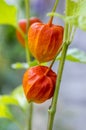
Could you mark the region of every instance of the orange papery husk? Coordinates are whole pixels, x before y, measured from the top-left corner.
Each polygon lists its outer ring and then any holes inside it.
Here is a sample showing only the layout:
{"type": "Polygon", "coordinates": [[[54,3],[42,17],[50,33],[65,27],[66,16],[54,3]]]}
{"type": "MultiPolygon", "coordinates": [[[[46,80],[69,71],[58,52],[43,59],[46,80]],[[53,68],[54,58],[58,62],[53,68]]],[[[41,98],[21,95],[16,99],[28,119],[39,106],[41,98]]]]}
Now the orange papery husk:
{"type": "Polygon", "coordinates": [[[31,25],[28,32],[28,42],[29,48],[32,54],[40,63],[42,62],[46,62],[52,60],[56,55],[62,45],[63,39],[63,34],[64,28],[61,26],[56,25],[52,24],[50,26],[49,22],[48,24],[39,23],[35,23],[31,25]]]}
{"type": "Polygon", "coordinates": [[[36,67],[32,67],[27,70],[24,74],[23,79],[23,87],[25,95],[28,101],[31,102],[31,101],[37,103],[42,103],[47,100],[51,98],[53,96],[55,88],[56,81],[56,77],[57,77],[55,72],[52,71],[52,70],[45,66],[34,66],[36,67]]]}

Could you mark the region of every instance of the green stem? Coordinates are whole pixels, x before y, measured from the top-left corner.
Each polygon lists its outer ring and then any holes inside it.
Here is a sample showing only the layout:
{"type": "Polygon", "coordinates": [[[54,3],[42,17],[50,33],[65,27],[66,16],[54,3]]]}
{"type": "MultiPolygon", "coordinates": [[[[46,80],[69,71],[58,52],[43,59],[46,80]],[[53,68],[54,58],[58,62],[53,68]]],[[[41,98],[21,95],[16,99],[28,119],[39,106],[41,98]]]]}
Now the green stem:
{"type": "Polygon", "coordinates": [[[52,10],[52,12],[55,12],[58,4],[59,2],[59,0],[56,0],[54,6],[52,10]]]}
{"type": "Polygon", "coordinates": [[[56,110],[57,102],[59,91],[61,80],[64,66],[66,54],[68,48],[68,44],[66,43],[65,42],[62,50],[62,52],[61,59],[59,65],[58,71],[58,75],[57,79],[56,86],[53,99],[52,102],[51,107],[48,112],[49,112],[49,119],[48,126],[48,130],[52,130],[54,118],[56,110]]]}
{"type": "MultiPolygon", "coordinates": [[[[68,41],[68,27],[69,25],[65,23],[65,29],[64,33],[63,46],[61,56],[60,63],[59,61],[58,74],[56,84],[55,90],[51,105],[50,109],[48,111],[49,115],[48,122],[48,126],[47,130],[52,130],[53,128],[53,124],[56,111],[57,105],[57,103],[59,92],[61,82],[63,71],[65,60],[68,47],[70,43],[70,41],[68,41]]],[[[68,0],[66,0],[66,15],[68,15],[68,11],[67,6],[69,9],[68,5],[68,3],[69,5],[68,0]]]]}
{"type": "Polygon", "coordinates": [[[28,30],[29,26],[30,12],[30,0],[25,0],[26,14],[27,23],[26,30],[27,33],[26,34],[25,42],[26,48],[26,56],[28,64],[30,67],[31,57],[30,52],[28,46],[28,30]]]}
{"type": "Polygon", "coordinates": [[[27,130],[32,130],[32,121],[33,109],[33,103],[30,103],[29,106],[28,113],[29,111],[28,116],[29,114],[28,118],[28,122],[26,123],[28,123],[28,127],[27,130]]]}
{"type": "Polygon", "coordinates": [[[31,61],[31,59],[30,52],[28,46],[28,38],[27,40],[28,37],[26,35],[25,42],[26,55],[27,62],[30,68],[31,61]]]}
{"type": "MultiPolygon", "coordinates": [[[[65,23],[64,33],[64,37],[63,42],[67,41],[68,43],[69,39],[69,24],[67,23],[65,23]]],[[[69,0],[66,0],[65,15],[68,16],[69,14],[69,0]]]]}
{"type": "MultiPolygon", "coordinates": [[[[55,0],[54,6],[53,7],[52,12],[53,14],[56,10],[57,6],[59,2],[59,0],[55,0]]],[[[52,21],[54,16],[51,16],[49,22],[50,26],[52,23],[52,21]]]]}
{"type": "Polygon", "coordinates": [[[27,28],[26,26],[27,32],[28,33],[29,24],[30,14],[30,0],[25,0],[26,12],[27,24],[27,28]]]}
{"type": "Polygon", "coordinates": [[[73,26],[73,27],[70,40],[71,42],[74,38],[74,36],[76,31],[76,27],[73,26]]]}
{"type": "Polygon", "coordinates": [[[57,56],[58,56],[62,49],[63,45],[64,44],[62,44],[58,51],[56,55],[52,61],[50,65],[49,69],[51,69],[55,61],[57,56]]]}
{"type": "MultiPolygon", "coordinates": [[[[27,32],[25,40],[26,46],[26,53],[27,61],[30,68],[31,65],[31,56],[28,46],[28,30],[29,26],[30,12],[30,0],[25,0],[26,14],[27,21],[27,25],[26,28],[27,32]]],[[[31,103],[30,102],[28,106],[29,108],[27,109],[30,109],[26,111],[28,111],[27,117],[28,115],[28,119],[27,126],[28,124],[27,129],[28,130],[32,130],[32,118],[33,108],[33,104],[31,103]]]]}

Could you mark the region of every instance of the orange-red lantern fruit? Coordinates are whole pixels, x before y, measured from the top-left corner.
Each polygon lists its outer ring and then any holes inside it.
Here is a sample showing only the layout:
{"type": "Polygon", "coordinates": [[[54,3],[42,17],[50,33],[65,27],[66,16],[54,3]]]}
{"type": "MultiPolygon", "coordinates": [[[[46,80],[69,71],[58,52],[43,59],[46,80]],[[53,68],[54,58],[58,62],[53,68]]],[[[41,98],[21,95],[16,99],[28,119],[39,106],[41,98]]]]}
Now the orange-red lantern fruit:
{"type": "Polygon", "coordinates": [[[56,78],[56,73],[51,70],[52,69],[48,70],[49,68],[45,66],[34,66],[36,67],[32,67],[27,70],[24,75],[23,80],[23,84],[24,92],[26,97],[29,102],[32,101],[36,103],[41,103],[49,99],[53,96],[55,88],[56,78]]]}
{"type": "Polygon", "coordinates": [[[35,23],[31,25],[28,32],[28,42],[29,48],[33,56],[40,62],[46,62],[52,60],[54,58],[62,44],[63,38],[63,30],[64,30],[62,26],[59,26],[51,24],[52,25],[48,24],[39,23],[35,23]]]}

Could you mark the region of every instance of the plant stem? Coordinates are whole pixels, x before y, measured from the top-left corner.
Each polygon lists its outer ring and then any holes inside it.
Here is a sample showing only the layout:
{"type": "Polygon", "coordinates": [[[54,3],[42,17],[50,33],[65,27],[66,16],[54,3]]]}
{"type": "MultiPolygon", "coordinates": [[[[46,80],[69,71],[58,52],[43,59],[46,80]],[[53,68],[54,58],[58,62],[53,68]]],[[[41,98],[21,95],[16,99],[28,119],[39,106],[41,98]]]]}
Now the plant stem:
{"type": "Polygon", "coordinates": [[[28,33],[29,24],[30,14],[30,0],[25,0],[26,12],[27,24],[27,28],[26,26],[27,32],[28,33]]]}
{"type": "MultiPolygon", "coordinates": [[[[69,39],[69,24],[67,23],[65,23],[64,33],[64,37],[63,42],[67,41],[68,43],[69,39]]],[[[69,14],[69,0],[66,0],[65,15],[68,16],[69,14]]]]}
{"type": "MultiPolygon", "coordinates": [[[[52,13],[55,12],[58,4],[59,0],[55,0],[54,7],[53,5],[52,13]]],[[[51,16],[49,21],[50,27],[52,25],[52,21],[54,16],[51,16]]]]}
{"type": "Polygon", "coordinates": [[[63,70],[65,61],[66,53],[68,48],[68,44],[64,43],[64,45],[62,51],[60,63],[59,62],[58,75],[56,85],[56,86],[53,99],[52,101],[51,108],[48,110],[49,114],[49,119],[48,126],[48,130],[52,130],[54,118],[56,110],[57,102],[59,91],[61,81],[62,75],[63,70]]]}
{"type": "Polygon", "coordinates": [[[63,44],[59,49],[56,55],[52,61],[48,69],[45,73],[46,74],[49,72],[53,65],[55,61],[57,56],[60,52],[62,48],[63,44]]]}
{"type": "MultiPolygon", "coordinates": [[[[57,105],[57,103],[59,92],[61,82],[63,70],[66,56],[67,50],[70,43],[70,41],[68,41],[68,27],[69,25],[65,23],[65,29],[64,33],[63,46],[61,56],[60,63],[59,61],[58,74],[56,84],[55,90],[51,105],[50,109],[48,111],[49,115],[48,122],[48,126],[47,130],[52,130],[53,126],[54,119],[56,111],[57,105]]],[[[68,15],[68,7],[69,9],[68,4],[68,0],[66,0],[66,15],[68,15]]]]}
{"type": "Polygon", "coordinates": [[[28,115],[29,113],[28,120],[28,126],[27,130],[32,130],[32,121],[33,109],[33,103],[31,103],[33,102],[29,103],[29,106],[28,113],[29,111],[28,115]]]}
{"type": "Polygon", "coordinates": [[[49,68],[51,69],[55,61],[57,56],[58,56],[62,49],[63,45],[64,44],[62,44],[58,51],[56,55],[52,61],[49,68]]]}
{"type": "Polygon", "coordinates": [[[30,67],[31,57],[30,52],[28,46],[28,30],[29,26],[30,12],[30,0],[25,0],[26,14],[27,22],[26,31],[26,33],[27,31],[25,40],[26,50],[26,56],[28,64],[30,67]]]}
{"type": "Polygon", "coordinates": [[[29,68],[31,63],[31,58],[28,46],[28,38],[27,40],[28,37],[26,35],[25,41],[25,45],[26,53],[26,57],[29,68]]]}
{"type": "MultiPolygon", "coordinates": [[[[25,40],[26,46],[26,53],[27,61],[30,68],[31,65],[31,56],[28,46],[28,30],[29,26],[30,12],[30,0],[25,0],[26,14],[27,21],[27,25],[26,28],[27,32],[25,40]]],[[[32,130],[32,118],[33,108],[33,104],[31,103],[29,103],[28,108],[30,110],[27,110],[28,114],[27,113],[28,118],[27,121],[28,119],[27,126],[28,124],[27,129],[28,130],[32,130]]]]}
{"type": "Polygon", "coordinates": [[[52,10],[52,12],[55,12],[58,4],[59,2],[59,0],[56,0],[54,6],[52,10]]]}

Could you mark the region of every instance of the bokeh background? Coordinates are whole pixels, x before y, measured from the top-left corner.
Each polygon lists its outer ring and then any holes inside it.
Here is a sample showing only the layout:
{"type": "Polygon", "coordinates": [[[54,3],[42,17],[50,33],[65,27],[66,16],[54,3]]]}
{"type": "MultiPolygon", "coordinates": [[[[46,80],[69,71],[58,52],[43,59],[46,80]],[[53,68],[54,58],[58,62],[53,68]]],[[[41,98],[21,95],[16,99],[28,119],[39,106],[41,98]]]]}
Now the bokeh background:
{"type": "MultiPolygon", "coordinates": [[[[75,63],[67,61],[66,61],[62,79],[62,81],[59,96],[57,112],[55,118],[54,126],[54,130],[81,130],[86,130],[86,66],[85,64],[75,63]]],[[[20,85],[22,81],[22,77],[25,70],[13,70],[11,66],[11,64],[15,63],[16,62],[24,62],[26,61],[24,48],[19,43],[17,40],[16,35],[16,31],[14,27],[10,26],[1,26],[0,24],[0,94],[9,94],[15,88],[19,85],[20,85]]],[[[31,10],[30,15],[39,17],[44,23],[48,22],[49,18],[46,14],[51,11],[51,10],[53,6],[54,0],[31,0],[31,10]]],[[[44,130],[46,129],[47,121],[48,113],[47,115],[47,110],[50,104],[50,100],[40,105],[34,104],[34,108],[33,125],[33,130],[44,130]]],[[[78,48],[86,52],[86,33],[82,31],[79,29],[77,29],[73,42],[70,47],[71,48],[78,48]]],[[[16,6],[18,10],[18,19],[25,18],[25,5],[24,0],[6,0],[11,4],[12,4],[16,6]]],[[[15,123],[11,122],[7,119],[0,119],[0,130],[19,130],[18,126],[15,123]]],[[[57,10],[60,13],[64,13],[65,3],[65,1],[61,0],[60,1],[57,10]]],[[[64,24],[62,20],[55,17],[53,21],[53,23],[57,24],[64,25],[64,24]]],[[[17,112],[21,118],[21,112],[19,112],[18,108],[15,108],[15,116],[17,112]]],[[[58,63],[56,63],[53,68],[56,72],[58,65],[58,63]]]]}

